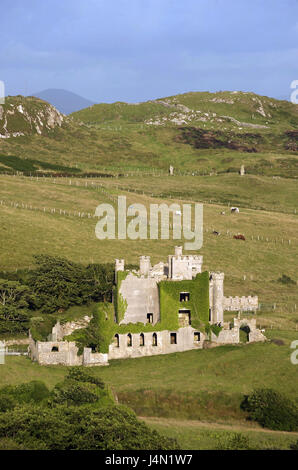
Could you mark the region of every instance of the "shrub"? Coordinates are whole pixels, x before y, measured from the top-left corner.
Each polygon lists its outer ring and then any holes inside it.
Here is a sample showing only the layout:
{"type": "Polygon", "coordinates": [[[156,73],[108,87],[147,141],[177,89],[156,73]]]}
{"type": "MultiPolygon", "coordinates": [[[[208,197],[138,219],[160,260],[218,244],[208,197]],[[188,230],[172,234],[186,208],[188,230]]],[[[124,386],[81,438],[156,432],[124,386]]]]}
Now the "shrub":
{"type": "Polygon", "coordinates": [[[8,394],[2,393],[4,394],[0,394],[0,412],[5,412],[9,410],[11,410],[15,407],[17,403],[15,399],[11,396],[8,394]]]}
{"type": "Polygon", "coordinates": [[[296,285],[296,282],[288,276],[284,274],[283,273],[282,277],[279,278],[278,281],[279,282],[283,284],[290,285],[296,285]]]}
{"type": "Polygon", "coordinates": [[[86,404],[91,404],[97,402],[99,398],[97,386],[93,384],[86,382],[79,382],[75,380],[67,380],[62,383],[56,385],[52,392],[52,404],[63,404],[68,406],[72,406],[86,404]]]}
{"type": "Polygon", "coordinates": [[[256,421],[264,427],[275,430],[288,431],[298,431],[298,410],[296,404],[282,394],[270,389],[257,389],[250,395],[245,397],[241,404],[241,408],[249,413],[249,418],[256,421]]]}
{"type": "Polygon", "coordinates": [[[217,450],[250,450],[250,445],[249,438],[246,436],[240,433],[228,433],[230,434],[224,436],[220,436],[218,443],[216,447],[217,450]]]}
{"type": "Polygon", "coordinates": [[[298,439],[297,441],[292,444],[291,443],[290,449],[293,450],[298,450],[298,439]]]}
{"type": "Polygon", "coordinates": [[[0,399],[2,403],[6,400],[9,400],[8,409],[12,406],[17,403],[40,403],[45,400],[49,397],[50,393],[48,389],[44,383],[40,381],[30,381],[32,382],[22,384],[15,386],[6,386],[0,389],[0,399]]]}
{"type": "Polygon", "coordinates": [[[100,378],[96,377],[88,370],[87,371],[85,367],[79,366],[77,367],[72,367],[68,372],[66,379],[68,379],[81,382],[86,382],[97,385],[99,388],[103,389],[104,387],[104,383],[100,378]]]}
{"type": "Polygon", "coordinates": [[[52,408],[28,405],[0,414],[0,442],[13,440],[13,445],[21,445],[26,449],[71,450],[138,450],[142,449],[155,450],[165,450],[180,449],[176,440],[164,437],[157,432],[152,430],[144,423],[138,420],[135,414],[124,406],[111,406],[106,408],[94,410],[89,408],[60,406],[52,408]]]}

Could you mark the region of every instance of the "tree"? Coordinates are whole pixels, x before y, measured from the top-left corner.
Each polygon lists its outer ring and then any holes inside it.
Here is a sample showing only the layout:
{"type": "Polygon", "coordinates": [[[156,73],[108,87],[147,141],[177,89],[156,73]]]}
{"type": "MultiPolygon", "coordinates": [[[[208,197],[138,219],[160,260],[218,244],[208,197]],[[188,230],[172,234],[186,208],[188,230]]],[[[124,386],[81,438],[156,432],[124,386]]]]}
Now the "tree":
{"type": "Polygon", "coordinates": [[[0,279],[0,306],[4,307],[9,306],[13,306],[18,309],[28,307],[30,302],[31,293],[29,287],[25,285],[23,285],[19,282],[5,279],[0,279]]]}
{"type": "Polygon", "coordinates": [[[105,264],[92,264],[86,267],[87,275],[88,279],[92,288],[92,300],[96,301],[111,302],[112,300],[112,293],[114,281],[114,265],[110,263],[105,264]]]}
{"type": "Polygon", "coordinates": [[[24,309],[18,309],[12,305],[7,305],[3,306],[0,306],[0,333],[18,333],[28,331],[29,325],[29,316],[28,312],[24,309]]]}
{"type": "Polygon", "coordinates": [[[72,305],[80,305],[91,299],[91,293],[90,282],[86,274],[86,269],[81,265],[74,263],[62,258],[57,258],[50,256],[43,255],[35,257],[38,265],[38,268],[32,272],[28,280],[30,286],[38,299],[36,306],[46,313],[51,313],[61,308],[66,309],[72,305]]]}
{"type": "Polygon", "coordinates": [[[41,309],[44,312],[51,313],[61,308],[66,309],[73,305],[79,305],[92,301],[112,300],[112,293],[114,278],[114,269],[112,264],[100,264],[85,266],[77,264],[62,258],[41,255],[35,257],[38,267],[28,277],[28,283],[36,297],[36,307],[41,309]]]}

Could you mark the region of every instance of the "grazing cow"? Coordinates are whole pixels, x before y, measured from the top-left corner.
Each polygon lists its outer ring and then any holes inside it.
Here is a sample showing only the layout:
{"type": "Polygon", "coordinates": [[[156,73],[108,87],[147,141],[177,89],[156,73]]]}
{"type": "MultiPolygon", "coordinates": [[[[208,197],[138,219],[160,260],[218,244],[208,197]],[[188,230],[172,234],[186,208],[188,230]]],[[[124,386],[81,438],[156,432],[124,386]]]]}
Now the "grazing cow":
{"type": "Polygon", "coordinates": [[[219,236],[220,234],[220,232],[216,231],[211,232],[215,235],[219,236]]]}
{"type": "Polygon", "coordinates": [[[237,207],[231,207],[231,213],[239,213],[239,208],[237,207]]]}
{"type": "Polygon", "coordinates": [[[245,242],[245,238],[244,235],[240,234],[236,235],[234,235],[233,238],[239,240],[244,240],[245,242]]]}

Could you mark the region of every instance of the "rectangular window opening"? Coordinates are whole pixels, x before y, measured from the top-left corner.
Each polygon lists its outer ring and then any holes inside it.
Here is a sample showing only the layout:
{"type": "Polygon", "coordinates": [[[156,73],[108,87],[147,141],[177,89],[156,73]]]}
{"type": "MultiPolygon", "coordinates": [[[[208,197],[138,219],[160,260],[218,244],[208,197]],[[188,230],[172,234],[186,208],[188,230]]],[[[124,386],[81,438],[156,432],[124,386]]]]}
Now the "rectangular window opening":
{"type": "Polygon", "coordinates": [[[147,323],[153,323],[153,313],[147,313],[147,323]]]}
{"type": "Polygon", "coordinates": [[[194,335],[194,342],[200,342],[200,332],[195,332],[194,335]]]}
{"type": "Polygon", "coordinates": [[[191,325],[191,315],[190,310],[182,309],[183,310],[179,310],[178,317],[179,327],[186,327],[190,325],[191,325]]]}
{"type": "Polygon", "coordinates": [[[188,302],[190,299],[190,293],[188,292],[180,292],[180,302],[188,302]]]}
{"type": "Polygon", "coordinates": [[[177,334],[175,333],[170,333],[170,344],[177,344],[177,334]]]}

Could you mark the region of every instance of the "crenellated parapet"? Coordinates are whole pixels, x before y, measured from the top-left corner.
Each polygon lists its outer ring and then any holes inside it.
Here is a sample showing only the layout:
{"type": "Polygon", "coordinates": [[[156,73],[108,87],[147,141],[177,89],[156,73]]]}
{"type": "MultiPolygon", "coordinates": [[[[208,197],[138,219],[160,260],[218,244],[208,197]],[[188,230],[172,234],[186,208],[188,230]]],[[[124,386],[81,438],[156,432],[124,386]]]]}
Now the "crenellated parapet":
{"type": "Polygon", "coordinates": [[[232,296],[228,297],[224,297],[223,300],[223,304],[224,310],[231,311],[256,311],[258,308],[258,296],[244,296],[238,297],[240,296],[230,297],[232,296]]]}
{"type": "Polygon", "coordinates": [[[151,265],[150,256],[140,256],[140,272],[141,276],[143,276],[147,277],[149,274],[151,267],[151,265]]]}

